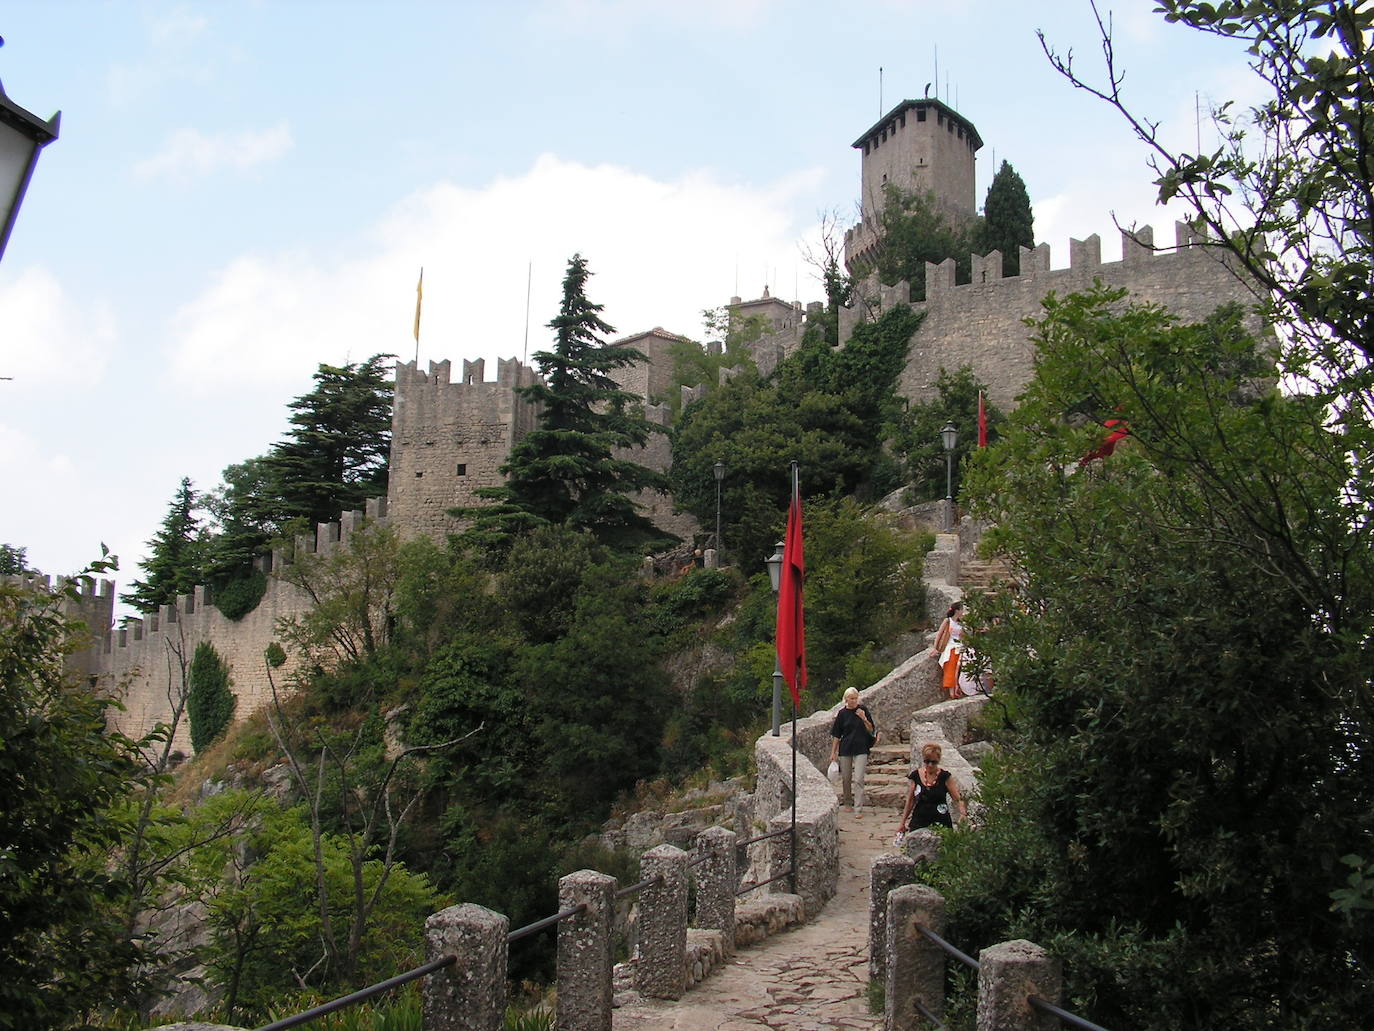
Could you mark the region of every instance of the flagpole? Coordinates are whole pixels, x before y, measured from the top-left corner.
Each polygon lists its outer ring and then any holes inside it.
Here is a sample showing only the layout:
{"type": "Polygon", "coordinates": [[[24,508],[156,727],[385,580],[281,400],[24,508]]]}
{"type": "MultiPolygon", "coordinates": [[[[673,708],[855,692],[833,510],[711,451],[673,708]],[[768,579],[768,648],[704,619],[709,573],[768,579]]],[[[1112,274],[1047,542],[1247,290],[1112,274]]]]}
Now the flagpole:
{"type": "Polygon", "coordinates": [[[419,350],[422,296],[423,268],[421,266],[417,283],[417,295],[413,331],[416,345],[415,358],[416,369],[419,370],[419,350]]]}
{"type": "MultiPolygon", "coordinates": [[[[791,760],[791,783],[792,787],[790,837],[790,873],[789,882],[791,894],[797,894],[797,838],[796,823],[797,801],[797,738],[798,704],[796,700],[800,692],[800,686],[794,694],[794,701],[792,725],[791,760]]],[[[799,499],[799,482],[798,463],[794,460],[791,464],[792,500],[795,505],[799,499]]]]}

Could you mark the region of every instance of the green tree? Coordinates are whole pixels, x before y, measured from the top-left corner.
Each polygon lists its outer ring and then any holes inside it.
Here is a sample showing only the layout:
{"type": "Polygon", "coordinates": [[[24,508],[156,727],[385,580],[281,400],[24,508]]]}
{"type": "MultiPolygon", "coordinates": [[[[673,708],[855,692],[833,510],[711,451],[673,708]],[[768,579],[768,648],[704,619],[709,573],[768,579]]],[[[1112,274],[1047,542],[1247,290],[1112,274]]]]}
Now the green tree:
{"type": "Polygon", "coordinates": [[[196,752],[202,751],[217,739],[232,721],[236,698],[230,689],[229,672],[215,648],[207,641],[201,641],[197,646],[188,671],[189,689],[187,708],[192,745],[196,752]]]}
{"type": "Polygon", "coordinates": [[[977,233],[977,249],[982,255],[997,249],[1003,255],[1003,275],[1014,276],[1019,275],[1019,247],[1034,248],[1033,214],[1027,190],[1022,179],[1005,159],[989,186],[984,205],[984,216],[977,233]]]}
{"type": "Polygon", "coordinates": [[[308,526],[337,519],[340,513],[363,508],[365,500],[385,493],[390,441],[392,388],[382,363],[395,356],[381,353],[361,362],[335,366],[321,364],[313,377],[315,388],[289,403],[291,430],[261,461],[270,480],[269,497],[276,501],[276,510],[259,514],[279,534],[291,520],[304,520],[308,526]]]}
{"type": "Polygon", "coordinates": [[[911,300],[925,300],[925,266],[927,262],[938,264],[950,258],[955,260],[957,281],[968,283],[971,272],[971,260],[977,229],[975,220],[953,220],[943,212],[932,195],[903,189],[888,183],[884,188],[884,204],[880,217],[880,241],[875,270],[884,283],[893,284],[905,280],[911,286],[911,300]]]}
{"type": "MultiPolygon", "coordinates": [[[[920,502],[946,497],[947,479],[946,457],[941,432],[945,425],[952,423],[958,432],[957,445],[953,455],[952,476],[954,495],[959,498],[964,460],[978,450],[978,398],[980,390],[986,394],[986,384],[977,378],[969,366],[963,366],[951,373],[942,368],[936,383],[937,396],[929,401],[911,405],[900,419],[894,437],[894,449],[903,456],[915,499],[920,502]]],[[[985,399],[984,407],[990,444],[996,440],[1004,417],[1000,410],[985,399]]]]}
{"type": "Polygon", "coordinates": [[[0,1029],[40,1029],[69,1027],[97,1008],[129,1004],[137,992],[135,973],[140,946],[124,932],[125,904],[130,897],[129,884],[107,861],[126,842],[127,823],[115,816],[119,801],[144,782],[133,741],[105,730],[107,702],[68,682],[63,657],[84,640],[84,629],[63,615],[63,603],[78,600],[75,591],[51,594],[0,582],[0,969],[0,1029]]]}
{"type": "Polygon", "coordinates": [[[28,571],[26,556],[26,548],[12,546],[8,544],[0,544],[0,575],[19,575],[28,571]]]}
{"type": "Polygon", "coordinates": [[[715,483],[711,468],[718,459],[726,465],[722,491],[723,536],[727,553],[745,567],[761,562],[771,551],[790,492],[789,465],[795,459],[801,464],[804,494],[854,493],[872,498],[898,486],[898,476],[883,445],[900,408],[895,386],[920,317],[904,304],[884,314],[877,322],[860,324],[845,349],[831,349],[821,332],[808,333],[800,350],[783,362],[767,381],[748,370],[687,409],[675,429],[670,480],[677,505],[713,527],[715,514],[715,483]]]}
{"type": "Polygon", "coordinates": [[[584,290],[590,274],[585,259],[577,254],[569,261],[559,313],[548,325],[555,331],[554,349],[534,355],[545,381],[517,390],[525,399],[540,406],[539,426],[514,446],[502,472],[509,477],[505,485],[480,491],[482,497],[498,503],[494,508],[455,509],[455,514],[474,519],[470,539],[507,543],[512,534],[537,526],[550,525],[590,530],[599,540],[629,548],[664,537],[638,509],[631,495],[645,489],[664,489],[665,477],[619,454],[645,444],[654,428],[645,418],[635,396],[619,388],[611,373],[646,359],[636,349],[603,343],[602,336],[614,330],[599,315],[603,306],[589,301],[584,290]]]}
{"type": "Polygon", "coordinates": [[[183,478],[164,518],[161,528],[148,543],[149,556],[141,565],[146,578],[132,581],[128,592],[121,595],[121,600],[144,612],[154,612],[162,605],[174,604],[177,596],[191,594],[195,586],[205,582],[203,563],[204,548],[197,517],[198,497],[189,478],[183,478]]]}
{"type": "Polygon", "coordinates": [[[1098,290],[1048,302],[1036,332],[1037,370],[999,445],[977,456],[966,480],[978,516],[996,524],[987,541],[1016,568],[1015,588],[971,613],[1009,719],[985,797],[990,811],[973,834],[959,834],[935,877],[950,897],[952,922],[966,948],[1012,937],[1030,937],[1065,958],[1072,1007],[1109,1026],[1264,1028],[1357,1026],[1367,1010],[1374,927],[1332,908],[1332,891],[1347,879],[1344,858],[1365,849],[1374,830],[1369,691],[1374,664],[1365,645],[1371,631],[1369,531],[1348,497],[1352,465],[1341,430],[1319,397],[1279,394],[1261,348],[1232,309],[1198,325],[1179,325],[1157,306],[1124,305],[1121,291],[1098,290]],[[1129,422],[1131,438],[1107,459],[1083,460],[1102,438],[1096,422],[1109,413],[1129,422]]]}

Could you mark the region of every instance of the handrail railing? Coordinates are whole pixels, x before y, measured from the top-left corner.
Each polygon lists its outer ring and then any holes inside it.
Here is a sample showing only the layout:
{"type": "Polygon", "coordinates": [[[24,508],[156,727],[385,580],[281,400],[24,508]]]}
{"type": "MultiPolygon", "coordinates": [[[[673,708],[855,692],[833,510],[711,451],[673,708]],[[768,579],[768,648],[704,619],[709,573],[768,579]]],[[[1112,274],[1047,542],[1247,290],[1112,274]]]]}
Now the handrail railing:
{"type": "Polygon", "coordinates": [[[642,880],[636,884],[616,891],[614,896],[617,901],[635,894],[654,884],[661,883],[664,879],[662,874],[658,874],[649,878],[642,880]]]}
{"type": "Polygon", "coordinates": [[[1028,996],[1027,1001],[1031,1007],[1057,1017],[1061,1022],[1084,1031],[1107,1031],[1099,1025],[1077,1016],[1051,1003],[1036,996],[1028,996]]]}
{"type": "Polygon", "coordinates": [[[531,923],[508,933],[507,938],[508,944],[515,941],[555,925],[563,920],[579,914],[587,910],[587,903],[579,903],[578,905],[550,916],[531,923]]]}
{"type": "Polygon", "coordinates": [[[256,1031],[286,1031],[366,1000],[455,963],[458,957],[452,953],[386,980],[289,1017],[283,1018],[261,1027],[256,1031]]]}
{"type": "Polygon", "coordinates": [[[915,929],[949,955],[975,971],[979,971],[982,967],[979,962],[961,951],[937,934],[925,926],[919,923],[915,925],[915,929]]]}

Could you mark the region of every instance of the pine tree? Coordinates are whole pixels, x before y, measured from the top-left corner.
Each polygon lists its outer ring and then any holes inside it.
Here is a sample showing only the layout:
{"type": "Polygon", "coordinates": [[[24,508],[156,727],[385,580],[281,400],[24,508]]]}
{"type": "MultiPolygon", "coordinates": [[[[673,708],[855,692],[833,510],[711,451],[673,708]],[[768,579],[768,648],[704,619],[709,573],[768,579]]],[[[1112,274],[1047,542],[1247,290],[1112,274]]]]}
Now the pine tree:
{"type": "Polygon", "coordinates": [[[984,204],[984,219],[979,231],[979,249],[984,254],[996,249],[1002,253],[1004,275],[1012,276],[1019,275],[1019,247],[1034,247],[1033,214],[1024,182],[1005,159],[989,187],[984,204]]]}
{"type": "Polygon", "coordinates": [[[454,514],[475,520],[467,539],[496,546],[520,531],[547,524],[591,531],[600,541],[624,547],[664,536],[638,510],[630,495],[645,489],[666,489],[665,477],[618,454],[617,450],[644,446],[654,429],[637,406],[638,397],[619,388],[610,373],[646,359],[634,348],[604,343],[602,337],[614,331],[600,316],[603,306],[589,301],[584,290],[590,274],[585,259],[575,254],[568,264],[559,313],[548,325],[555,333],[554,349],[534,355],[545,381],[518,390],[521,395],[540,407],[539,426],[514,447],[502,471],[509,479],[505,485],[480,491],[482,497],[499,502],[495,507],[455,509],[454,514]]]}
{"type": "Polygon", "coordinates": [[[147,578],[131,581],[131,591],[121,595],[121,600],[143,612],[154,612],[161,605],[174,603],[176,596],[190,594],[196,585],[205,582],[202,559],[204,548],[195,511],[198,507],[198,497],[189,478],[183,478],[160,529],[148,543],[149,557],[141,564],[147,578]]]}
{"type": "Polygon", "coordinates": [[[366,499],[385,493],[390,443],[392,389],[381,364],[393,355],[374,355],[365,362],[333,366],[322,363],[314,375],[316,387],[287,406],[293,411],[289,434],[262,460],[272,482],[279,506],[275,511],[262,513],[275,532],[281,532],[287,522],[299,518],[311,524],[335,520],[341,512],[361,508],[366,499]]]}

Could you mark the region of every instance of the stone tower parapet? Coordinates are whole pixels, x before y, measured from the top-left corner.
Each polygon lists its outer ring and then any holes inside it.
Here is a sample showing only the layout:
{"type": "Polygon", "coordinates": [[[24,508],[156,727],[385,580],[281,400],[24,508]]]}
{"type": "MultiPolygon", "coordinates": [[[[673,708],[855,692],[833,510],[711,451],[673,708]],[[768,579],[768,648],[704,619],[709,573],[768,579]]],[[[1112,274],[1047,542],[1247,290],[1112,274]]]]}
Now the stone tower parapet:
{"type": "Polygon", "coordinates": [[[500,486],[505,480],[500,471],[514,445],[536,426],[538,409],[515,392],[541,381],[536,372],[516,359],[499,360],[496,381],[484,381],[485,361],[464,361],[461,382],[450,382],[451,362],[429,362],[429,372],[420,372],[415,362],[397,363],[387,501],[390,518],[406,536],[427,536],[439,540],[461,528],[459,521],[446,513],[452,507],[485,503],[476,495],[480,488],[500,486]]]}

